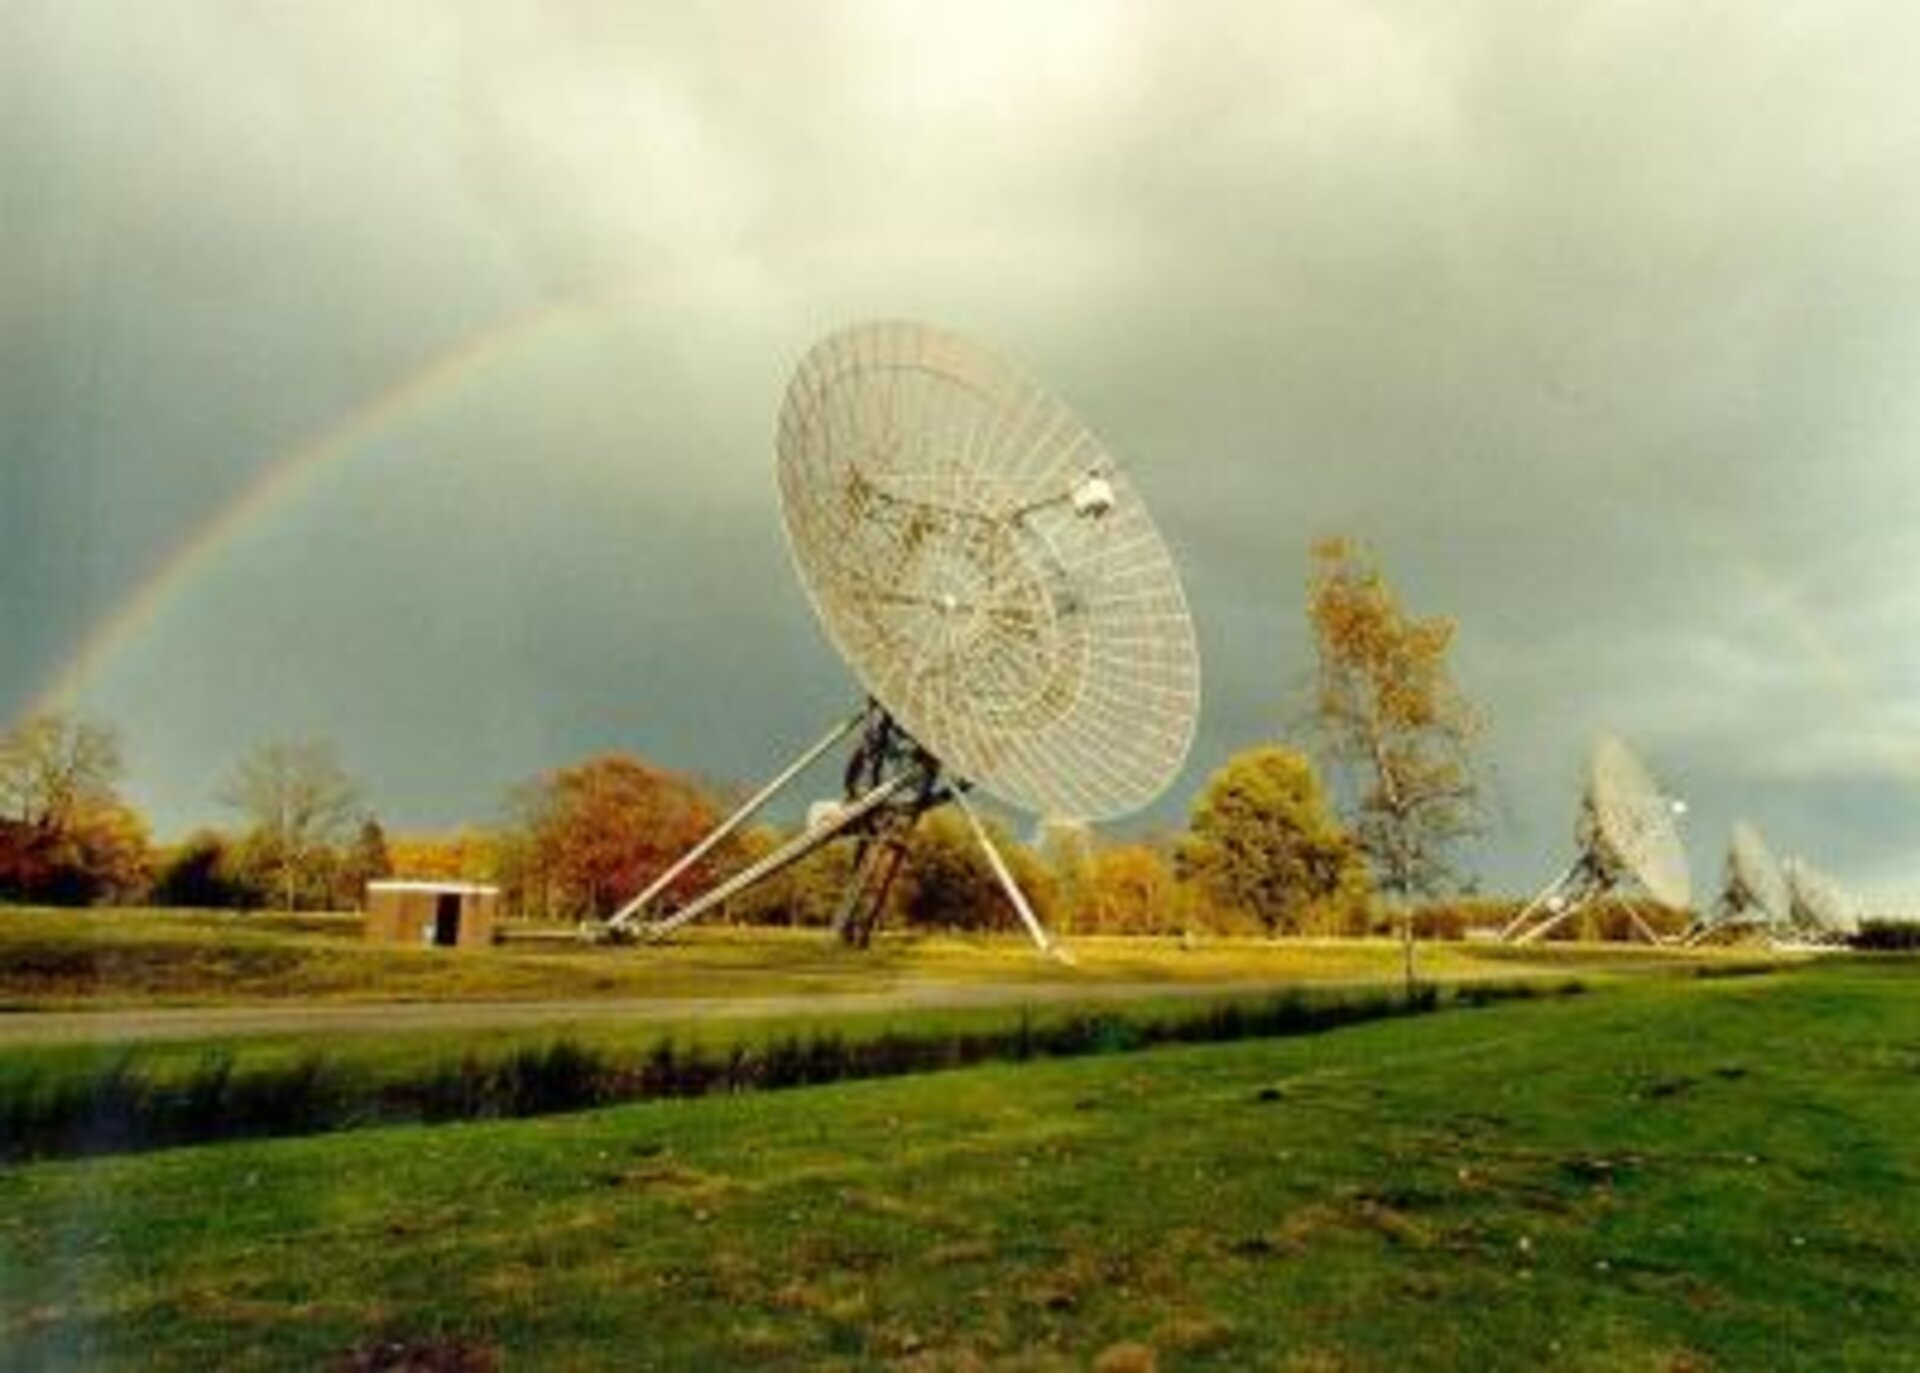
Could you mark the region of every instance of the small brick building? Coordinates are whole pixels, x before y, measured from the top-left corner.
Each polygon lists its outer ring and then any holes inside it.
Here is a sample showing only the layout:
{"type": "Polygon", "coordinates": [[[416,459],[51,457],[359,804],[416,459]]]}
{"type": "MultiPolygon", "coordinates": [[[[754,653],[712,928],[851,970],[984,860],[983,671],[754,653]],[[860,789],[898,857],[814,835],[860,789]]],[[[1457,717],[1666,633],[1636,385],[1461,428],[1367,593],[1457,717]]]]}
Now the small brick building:
{"type": "Polygon", "coordinates": [[[499,892],[495,886],[453,881],[421,880],[386,880],[369,882],[367,889],[365,928],[369,942],[406,944],[418,947],[486,947],[493,942],[499,892]]]}

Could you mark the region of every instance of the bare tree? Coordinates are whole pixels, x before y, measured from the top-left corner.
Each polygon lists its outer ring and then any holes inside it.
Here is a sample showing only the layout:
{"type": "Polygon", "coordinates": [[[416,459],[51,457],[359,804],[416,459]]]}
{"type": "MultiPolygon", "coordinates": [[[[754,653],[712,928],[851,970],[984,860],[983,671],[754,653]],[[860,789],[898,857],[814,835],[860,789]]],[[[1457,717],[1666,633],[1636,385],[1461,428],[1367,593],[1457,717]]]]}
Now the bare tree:
{"type": "Polygon", "coordinates": [[[145,820],[118,796],[114,787],[122,768],[117,738],[110,728],[59,713],[37,715],[0,732],[0,895],[59,904],[87,904],[100,899],[127,899],[143,887],[149,858],[145,820]]]}
{"type": "Polygon", "coordinates": [[[29,718],[0,734],[0,809],[5,818],[41,829],[59,829],[83,810],[115,801],[114,787],[123,769],[117,735],[109,727],[52,712],[29,718]]]}
{"type": "Polygon", "coordinates": [[[266,743],[242,761],[220,799],[246,816],[250,826],[248,838],[254,858],[280,892],[284,909],[293,910],[298,894],[334,856],[335,850],[359,814],[359,792],[339,764],[331,745],[319,742],[266,743]]]}

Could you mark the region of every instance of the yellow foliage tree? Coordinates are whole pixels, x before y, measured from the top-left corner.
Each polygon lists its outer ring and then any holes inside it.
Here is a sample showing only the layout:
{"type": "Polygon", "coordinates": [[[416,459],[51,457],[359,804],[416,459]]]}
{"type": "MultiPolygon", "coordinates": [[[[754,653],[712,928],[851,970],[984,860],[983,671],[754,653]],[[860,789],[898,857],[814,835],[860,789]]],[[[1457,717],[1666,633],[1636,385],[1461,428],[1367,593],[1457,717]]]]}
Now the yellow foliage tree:
{"type": "Polygon", "coordinates": [[[484,882],[498,880],[498,841],[489,832],[470,827],[463,827],[450,834],[417,833],[394,836],[385,842],[392,875],[400,878],[484,882]]]}
{"type": "Polygon", "coordinates": [[[1370,554],[1347,539],[1329,538],[1313,545],[1309,611],[1320,661],[1314,717],[1352,815],[1351,828],[1381,890],[1400,900],[1441,894],[1461,887],[1464,878],[1453,858],[1459,843],[1479,830],[1479,788],[1472,758],[1483,724],[1454,682],[1447,660],[1456,627],[1449,618],[1414,618],[1405,612],[1370,554]]]}
{"type": "MultiPolygon", "coordinates": [[[[1018,928],[1016,915],[964,817],[950,805],[923,816],[906,838],[907,856],[889,899],[890,912],[901,922],[916,927],[958,931],[1018,928]]],[[[1028,847],[1014,840],[991,815],[983,821],[1017,883],[1044,924],[1053,920],[1053,878],[1028,847]]]]}
{"type": "Polygon", "coordinates": [[[1213,909],[1233,922],[1256,924],[1268,933],[1332,933],[1344,926],[1364,906],[1365,872],[1352,840],[1334,819],[1311,761],[1291,749],[1269,745],[1241,751],[1211,776],[1194,803],[1190,828],[1175,850],[1179,872],[1199,889],[1213,909]]]}
{"type": "Polygon", "coordinates": [[[1143,844],[1124,844],[1095,851],[1089,860],[1080,910],[1081,927],[1091,933],[1128,935],[1160,933],[1183,929],[1189,920],[1191,902],[1161,853],[1143,844]]]}
{"type": "Polygon", "coordinates": [[[148,835],[144,819],[118,796],[114,786],[121,770],[119,746],[113,730],[95,723],[53,713],[34,716],[0,732],[0,896],[65,904],[128,900],[140,895],[149,875],[148,835]]]}

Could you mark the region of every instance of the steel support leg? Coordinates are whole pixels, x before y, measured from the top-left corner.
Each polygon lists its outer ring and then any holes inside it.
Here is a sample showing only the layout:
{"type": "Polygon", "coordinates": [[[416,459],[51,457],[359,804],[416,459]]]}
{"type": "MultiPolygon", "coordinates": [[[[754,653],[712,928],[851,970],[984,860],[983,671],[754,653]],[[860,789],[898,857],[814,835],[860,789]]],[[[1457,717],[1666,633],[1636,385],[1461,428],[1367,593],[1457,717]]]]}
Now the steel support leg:
{"type": "Polygon", "coordinates": [[[1628,901],[1626,907],[1631,922],[1634,927],[1649,944],[1655,947],[1663,947],[1665,942],[1653,929],[1636,902],[1628,901]]]}
{"type": "Polygon", "coordinates": [[[834,930],[844,943],[860,949],[869,946],[894,880],[903,864],[906,854],[904,834],[913,827],[910,820],[891,829],[899,831],[868,835],[856,860],[853,876],[834,919],[834,930]]]}
{"type": "Polygon", "coordinates": [[[656,940],[805,857],[847,829],[866,820],[869,815],[915,781],[907,775],[896,775],[875,787],[816,826],[810,828],[677,911],[640,929],[643,939],[656,940]]]}
{"type": "Polygon", "coordinates": [[[1499,942],[1522,942],[1519,937],[1537,912],[1570,885],[1584,859],[1577,859],[1535,896],[1499,933],[1499,942]]]}
{"type": "Polygon", "coordinates": [[[856,728],[866,718],[864,709],[840,724],[764,786],[685,854],[666,869],[650,885],[609,918],[608,929],[617,932],[637,918],[676,880],[750,819],[791,782],[856,728]]]}
{"type": "Polygon", "coordinates": [[[1063,957],[1036,916],[1005,861],[962,791],[953,791],[953,798],[967,820],[975,838],[982,848],[996,877],[1030,936],[1043,953],[1063,957]]]}

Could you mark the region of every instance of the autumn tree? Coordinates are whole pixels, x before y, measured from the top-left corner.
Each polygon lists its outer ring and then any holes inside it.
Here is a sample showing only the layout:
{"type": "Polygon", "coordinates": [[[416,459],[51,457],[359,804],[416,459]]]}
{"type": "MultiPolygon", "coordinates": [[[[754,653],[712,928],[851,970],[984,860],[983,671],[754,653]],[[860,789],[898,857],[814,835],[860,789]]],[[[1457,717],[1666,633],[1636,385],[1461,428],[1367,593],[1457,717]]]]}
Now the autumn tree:
{"type": "Polygon", "coordinates": [[[55,830],[85,808],[117,800],[114,789],[123,768],[118,738],[109,727],[54,712],[33,716],[0,734],[0,817],[41,830],[55,830]]]}
{"type": "Polygon", "coordinates": [[[1447,661],[1456,626],[1446,617],[1414,618],[1405,612],[1371,556],[1355,544],[1338,538],[1319,541],[1313,548],[1309,612],[1320,662],[1314,712],[1319,734],[1351,811],[1353,832],[1383,893],[1399,901],[1453,891],[1464,883],[1454,855],[1460,842],[1479,831],[1480,799],[1473,754],[1481,729],[1479,717],[1456,686],[1447,661]]]}
{"type": "Polygon", "coordinates": [[[1147,845],[1134,843],[1099,849],[1089,856],[1079,915],[1080,928],[1093,933],[1135,935],[1186,929],[1190,914],[1188,893],[1176,879],[1173,870],[1161,853],[1147,845]]]}
{"type": "Polygon", "coordinates": [[[59,904],[87,904],[102,900],[129,900],[141,894],[147,878],[148,838],[144,819],[119,797],[115,789],[122,767],[117,737],[108,727],[57,713],[33,716],[0,734],[0,894],[59,904]]]}
{"type": "MultiPolygon", "coordinates": [[[[902,840],[904,856],[879,919],[927,929],[978,931],[1005,927],[1017,919],[965,817],[951,807],[924,815],[902,840]]],[[[728,902],[722,917],[742,923],[825,927],[836,918],[855,879],[856,841],[847,837],[824,845],[805,859],[782,870],[728,902]]],[[[1036,852],[1017,842],[995,818],[982,820],[1031,904],[1049,922],[1059,915],[1057,873],[1036,852]]],[[[768,853],[798,831],[752,826],[738,836],[740,848],[735,863],[741,866],[768,853]]]]}
{"type": "Polygon", "coordinates": [[[115,798],[89,803],[63,815],[58,823],[41,828],[0,820],[0,895],[59,905],[125,904],[143,898],[149,881],[151,852],[145,819],[131,807],[115,798]]]}
{"type": "MultiPolygon", "coordinates": [[[[1017,926],[1017,916],[964,815],[951,805],[926,814],[908,836],[906,860],[894,889],[895,910],[907,924],[943,930],[974,931],[1017,926]]],[[[1053,891],[1049,874],[1027,847],[1017,842],[992,817],[983,817],[983,825],[1006,861],[1011,874],[1043,923],[1050,919],[1053,891]]]]}
{"type": "Polygon", "coordinates": [[[338,850],[359,811],[357,790],[339,763],[331,746],[321,742],[266,743],[244,759],[221,795],[223,802],[241,812],[249,827],[242,841],[242,863],[263,887],[276,893],[287,911],[303,901],[328,900],[339,859],[338,850]]]}
{"type": "Polygon", "coordinates": [[[1380,890],[1390,899],[1401,932],[1408,989],[1414,982],[1412,901],[1459,889],[1465,882],[1454,856],[1459,844],[1480,829],[1480,796],[1473,755],[1481,729],[1480,719],[1452,679],[1448,661],[1455,626],[1449,618],[1415,618],[1404,611],[1371,554],[1348,540],[1333,537],[1313,545],[1308,609],[1319,658],[1314,714],[1320,740],[1340,782],[1356,838],[1380,890]]]}
{"type": "Polygon", "coordinates": [[[158,854],[149,899],[158,906],[204,908],[237,908],[258,904],[262,894],[248,885],[238,866],[237,855],[223,834],[203,828],[158,854]]]}
{"type": "Polygon", "coordinates": [[[374,815],[368,814],[361,819],[351,843],[342,858],[336,904],[350,903],[357,908],[364,906],[367,884],[391,876],[394,870],[385,829],[374,815]]]}
{"type": "Polygon", "coordinates": [[[1096,848],[1092,828],[1083,820],[1049,815],[1040,822],[1034,847],[1034,858],[1045,868],[1053,886],[1053,918],[1063,933],[1088,928],[1089,907],[1092,900],[1096,848]]]}
{"type": "Polygon", "coordinates": [[[1223,916],[1256,923],[1268,933],[1297,933],[1343,926],[1365,898],[1365,876],[1358,850],[1333,816],[1312,762],[1298,752],[1278,746],[1263,746],[1240,752],[1213,774],[1195,800],[1188,834],[1179,841],[1175,856],[1178,869],[1223,916]]]}
{"type": "MultiPolygon", "coordinates": [[[[518,909],[572,919],[605,919],[694,844],[717,822],[717,810],[704,788],[690,778],[624,754],[610,754],[544,775],[521,789],[512,802],[519,834],[502,848],[503,870],[518,909]]],[[[669,896],[683,899],[704,884],[716,866],[733,862],[734,847],[723,845],[678,881],[669,896]]]]}
{"type": "Polygon", "coordinates": [[[55,900],[73,904],[127,904],[143,899],[151,877],[151,838],[145,816],[118,797],[88,805],[70,820],[55,851],[63,885],[53,894],[55,900]]]}
{"type": "Polygon", "coordinates": [[[477,882],[493,882],[500,878],[500,837],[489,831],[468,825],[448,833],[398,833],[386,841],[390,873],[408,879],[436,879],[477,882]]]}
{"type": "MultiPolygon", "coordinates": [[[[823,845],[806,858],[788,866],[757,883],[726,904],[721,918],[742,924],[799,927],[826,927],[832,922],[853,879],[854,840],[844,839],[823,845]]],[[[737,835],[739,865],[744,866],[767,855],[798,833],[798,829],[768,825],[751,825],[737,835]]]]}

